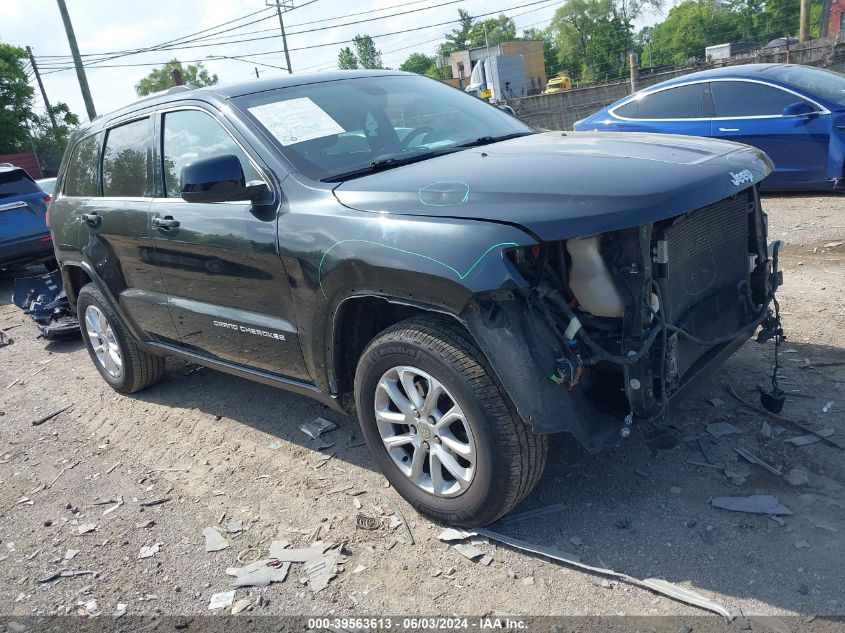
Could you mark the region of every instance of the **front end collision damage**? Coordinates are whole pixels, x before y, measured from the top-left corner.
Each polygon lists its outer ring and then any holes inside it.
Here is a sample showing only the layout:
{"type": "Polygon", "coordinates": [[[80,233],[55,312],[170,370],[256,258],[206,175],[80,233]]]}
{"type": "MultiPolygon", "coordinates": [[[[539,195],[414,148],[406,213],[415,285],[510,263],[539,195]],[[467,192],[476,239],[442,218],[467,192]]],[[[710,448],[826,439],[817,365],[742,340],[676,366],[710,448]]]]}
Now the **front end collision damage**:
{"type": "MultiPolygon", "coordinates": [[[[506,254],[515,282],[513,288],[476,294],[459,316],[484,351],[520,416],[538,433],[570,432],[591,453],[613,445],[640,426],[653,447],[669,447],[677,442],[677,434],[664,423],[670,404],[680,399],[763,326],[759,340],[772,338],[764,333],[780,329],[774,295],[783,278],[777,268],[779,242],[767,247],[765,219],[755,187],[728,200],[677,218],[604,233],[596,240],[623,312],[619,315],[613,295],[609,299],[599,276],[584,282],[573,278],[575,252],[565,240],[512,249],[506,254]],[[681,265],[677,247],[665,244],[683,230],[695,232],[706,215],[736,214],[738,209],[749,222],[736,222],[746,232],[733,238],[743,240],[736,264],[744,269],[730,268],[710,246],[702,250],[715,265],[710,269],[681,265]],[[600,315],[585,311],[586,306],[609,311],[600,315]],[[678,285],[689,291],[678,299],[678,285]],[[716,276],[727,269],[727,279],[716,276]]],[[[720,236],[707,235],[707,239],[717,241],[720,236]]]]}

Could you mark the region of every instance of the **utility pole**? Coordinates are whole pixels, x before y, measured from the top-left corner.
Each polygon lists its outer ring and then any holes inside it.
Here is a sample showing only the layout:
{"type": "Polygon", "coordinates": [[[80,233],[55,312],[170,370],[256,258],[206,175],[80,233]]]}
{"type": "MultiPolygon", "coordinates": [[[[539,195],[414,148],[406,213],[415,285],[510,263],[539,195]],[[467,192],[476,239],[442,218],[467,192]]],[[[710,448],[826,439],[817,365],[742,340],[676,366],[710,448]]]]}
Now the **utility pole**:
{"type": "Polygon", "coordinates": [[[97,116],[94,106],[75,36],[69,14],[64,0],[57,0],[59,8],[66,32],[78,79],[82,95],[86,108],[89,119],[92,120],[97,116]]]}
{"type": "Polygon", "coordinates": [[[630,86],[632,94],[638,91],[639,69],[639,58],[637,53],[629,53],[630,79],[630,86]]]}
{"type": "Polygon", "coordinates": [[[275,6],[277,11],[283,43],[283,47],[285,56],[287,69],[290,75],[292,71],[283,18],[283,12],[293,9],[293,0],[274,0],[273,2],[267,0],[266,6],[275,6]]]}
{"type": "Polygon", "coordinates": [[[50,103],[47,96],[32,50],[30,46],[26,46],[26,48],[42,97],[44,103],[49,117],[50,119],[55,139],[58,141],[58,129],[54,113],[52,112],[50,103]]]}
{"type": "Polygon", "coordinates": [[[800,0],[800,18],[799,41],[804,42],[809,39],[810,0],[800,0]]]}

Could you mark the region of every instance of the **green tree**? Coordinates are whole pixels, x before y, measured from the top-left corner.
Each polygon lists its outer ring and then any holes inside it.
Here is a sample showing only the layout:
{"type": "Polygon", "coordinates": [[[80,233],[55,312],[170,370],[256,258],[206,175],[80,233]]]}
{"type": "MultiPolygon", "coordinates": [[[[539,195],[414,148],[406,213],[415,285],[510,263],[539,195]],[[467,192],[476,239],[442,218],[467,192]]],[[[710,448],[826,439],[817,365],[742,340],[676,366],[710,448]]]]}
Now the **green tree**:
{"type": "Polygon", "coordinates": [[[434,72],[437,72],[436,64],[434,58],[422,53],[417,52],[410,55],[400,66],[400,70],[423,75],[428,74],[434,67],[434,72]]]}
{"type": "Polygon", "coordinates": [[[463,9],[458,9],[459,19],[459,27],[444,35],[445,42],[439,46],[438,52],[439,56],[448,57],[452,52],[469,49],[470,33],[475,23],[474,19],[469,12],[463,9]]]}
{"type": "Polygon", "coordinates": [[[344,47],[339,51],[338,58],[338,68],[341,70],[353,70],[359,68],[359,63],[355,54],[350,47],[344,47]]]}
{"type": "Polygon", "coordinates": [[[173,86],[172,71],[180,71],[183,83],[200,87],[217,84],[218,76],[210,73],[204,68],[203,63],[183,65],[179,60],[175,58],[163,66],[152,71],[135,86],[138,96],[143,96],[164,90],[173,86]]]}
{"type": "Polygon", "coordinates": [[[33,139],[42,169],[53,172],[58,170],[64,152],[70,135],[75,127],[79,125],[80,121],[79,117],[71,111],[68,105],[63,102],[58,102],[49,109],[56,121],[56,129],[54,130],[48,113],[41,115],[33,114],[32,121],[32,129],[33,139]]]}
{"type": "Polygon", "coordinates": [[[497,17],[474,23],[470,29],[468,37],[468,47],[473,48],[488,45],[494,45],[503,42],[512,41],[516,39],[516,26],[514,20],[503,14],[497,17]]]}
{"type": "Polygon", "coordinates": [[[21,152],[28,150],[28,136],[27,123],[32,120],[32,103],[33,89],[28,83],[28,79],[23,67],[23,62],[28,56],[24,49],[6,44],[0,43],[0,154],[21,152]]]}
{"type": "Polygon", "coordinates": [[[356,35],[353,39],[353,44],[356,50],[357,61],[361,68],[366,69],[383,69],[381,53],[376,47],[371,36],[367,35],[356,35]]]}

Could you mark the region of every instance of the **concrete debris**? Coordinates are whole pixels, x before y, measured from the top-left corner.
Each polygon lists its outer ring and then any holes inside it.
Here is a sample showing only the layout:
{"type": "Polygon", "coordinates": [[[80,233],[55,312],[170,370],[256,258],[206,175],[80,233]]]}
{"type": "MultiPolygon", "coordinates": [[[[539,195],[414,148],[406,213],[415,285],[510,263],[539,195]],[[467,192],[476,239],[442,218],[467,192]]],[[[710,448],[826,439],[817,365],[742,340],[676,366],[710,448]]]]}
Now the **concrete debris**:
{"type": "Polygon", "coordinates": [[[85,523],[78,526],[77,531],[79,535],[82,535],[93,532],[98,528],[97,524],[89,523],[85,523]]]}
{"type": "Polygon", "coordinates": [[[833,401],[828,401],[821,409],[822,414],[823,413],[828,413],[831,409],[833,406],[833,401]]]}
{"type": "Polygon", "coordinates": [[[307,563],[319,559],[324,556],[326,552],[335,546],[335,544],[318,541],[308,548],[294,549],[287,549],[287,541],[273,541],[270,546],[269,551],[270,557],[281,562],[286,562],[307,563]]]}
{"type": "Polygon", "coordinates": [[[68,549],[65,554],[63,558],[63,560],[68,561],[72,560],[79,552],[79,550],[72,549],[68,549]]]}
{"type": "Polygon", "coordinates": [[[581,546],[582,544],[582,540],[581,538],[576,536],[577,537],[572,537],[569,539],[571,543],[577,547],[581,546]]]}
{"type": "Polygon", "coordinates": [[[243,520],[231,519],[226,525],[226,530],[231,534],[240,534],[243,530],[243,520]]]}
{"type": "Polygon", "coordinates": [[[160,548],[163,543],[157,543],[150,546],[142,546],[138,555],[138,560],[152,557],[160,551],[160,548]]]}
{"type": "Polygon", "coordinates": [[[806,549],[810,548],[810,543],[809,545],[808,541],[801,539],[803,540],[799,540],[794,543],[794,547],[797,549],[806,549]]]}
{"type": "Polygon", "coordinates": [[[484,552],[473,546],[468,544],[457,544],[452,547],[459,553],[470,560],[474,560],[480,558],[484,555],[484,552]]]}
{"type": "Polygon", "coordinates": [[[837,527],[823,518],[814,516],[808,516],[807,519],[808,522],[815,527],[829,532],[835,533],[839,531],[837,527]]]}
{"type": "Polygon", "coordinates": [[[333,430],[337,429],[337,425],[321,417],[319,417],[312,421],[303,423],[299,426],[300,430],[313,439],[316,440],[322,435],[333,430]]]}
{"type": "Polygon", "coordinates": [[[358,564],[356,567],[352,572],[352,574],[357,574],[361,573],[367,569],[366,566],[358,564]]]}
{"type": "Polygon", "coordinates": [[[257,561],[243,567],[237,568],[226,568],[226,574],[235,577],[234,584],[239,587],[247,586],[264,587],[276,582],[284,582],[287,577],[291,563],[278,561],[277,559],[271,558],[257,561]]]}
{"type": "Polygon", "coordinates": [[[809,475],[806,470],[799,466],[793,468],[786,474],[785,478],[787,482],[794,486],[807,486],[810,482],[809,475]]]}
{"type": "Polygon", "coordinates": [[[749,451],[746,447],[738,446],[734,450],[747,461],[763,468],[769,472],[777,476],[782,476],[783,474],[782,470],[775,467],[769,464],[749,451]]]}
{"type": "Polygon", "coordinates": [[[716,407],[720,407],[724,405],[726,403],[718,397],[714,397],[709,400],[712,406],[716,407]]]}
{"type": "Polygon", "coordinates": [[[724,436],[742,432],[736,427],[726,422],[717,422],[715,423],[707,424],[706,427],[707,432],[714,438],[719,438],[724,436]]]}
{"type": "Polygon", "coordinates": [[[225,537],[214,527],[207,527],[203,529],[203,534],[205,538],[205,552],[211,552],[219,551],[229,547],[229,544],[225,537]]]}
{"type": "Polygon", "coordinates": [[[533,576],[530,576],[523,578],[522,581],[523,586],[531,586],[535,584],[535,580],[533,576]]]}
{"type": "Polygon", "coordinates": [[[141,529],[149,528],[155,525],[155,522],[152,520],[149,520],[137,523],[136,524],[136,528],[141,529]]]}
{"type": "Polygon", "coordinates": [[[445,542],[465,540],[470,537],[473,533],[452,528],[447,528],[438,535],[438,539],[445,542]]]}
{"type": "Polygon", "coordinates": [[[785,443],[789,443],[798,446],[803,446],[816,443],[833,435],[834,431],[831,429],[822,429],[817,432],[810,434],[797,436],[784,440],[785,443]]]}
{"type": "Polygon", "coordinates": [[[113,616],[116,620],[126,614],[128,605],[124,603],[118,603],[114,612],[113,616]]]}
{"type": "Polygon", "coordinates": [[[771,425],[767,421],[763,420],[761,426],[760,432],[763,437],[767,439],[771,439],[774,435],[771,425]]]}
{"type": "Polygon", "coordinates": [[[486,554],[480,558],[478,562],[480,562],[482,565],[487,566],[491,565],[494,559],[491,555],[486,554]]]}
{"type": "Polygon", "coordinates": [[[340,553],[340,546],[337,546],[333,549],[328,551],[320,557],[312,559],[304,564],[303,569],[305,575],[304,582],[306,582],[313,593],[317,593],[326,588],[331,580],[336,577],[339,570],[339,566],[346,561],[346,556],[340,553]]]}
{"type": "Polygon", "coordinates": [[[212,595],[208,607],[209,610],[215,610],[229,607],[234,603],[235,591],[222,592],[212,595]]]}
{"type": "Polygon", "coordinates": [[[244,598],[239,600],[235,602],[231,610],[231,615],[236,615],[249,608],[252,604],[252,600],[248,598],[244,598]]]}
{"type": "Polygon", "coordinates": [[[759,514],[786,515],[792,515],[793,513],[789,508],[779,502],[777,498],[771,495],[758,494],[745,497],[715,497],[710,500],[711,505],[714,507],[732,511],[759,514]]]}
{"type": "Polygon", "coordinates": [[[77,606],[78,606],[84,611],[84,615],[94,615],[99,613],[99,607],[98,602],[95,598],[91,600],[84,603],[79,602],[77,606]]]}

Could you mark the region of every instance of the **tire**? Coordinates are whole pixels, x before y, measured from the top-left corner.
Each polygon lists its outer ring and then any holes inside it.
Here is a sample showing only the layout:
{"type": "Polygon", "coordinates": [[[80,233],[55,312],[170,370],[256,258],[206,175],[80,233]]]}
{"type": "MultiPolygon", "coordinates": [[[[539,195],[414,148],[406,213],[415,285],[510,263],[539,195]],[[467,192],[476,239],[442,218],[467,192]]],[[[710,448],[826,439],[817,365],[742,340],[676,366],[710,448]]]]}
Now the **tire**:
{"type": "Polygon", "coordinates": [[[165,376],[165,358],[151,354],[141,348],[122,324],[121,320],[99,290],[93,283],[88,283],[79,291],[77,302],[77,313],[84,342],[94,364],[103,378],[112,388],[121,393],[128,394],[136,392],[160,381],[165,376]],[[95,349],[95,341],[102,347],[102,361],[95,349]]]}
{"type": "Polygon", "coordinates": [[[364,350],[357,367],[354,392],[361,430],[372,456],[390,483],[417,511],[438,521],[465,527],[487,525],[507,513],[536,487],[545,466],[548,447],[547,437],[536,435],[517,415],[483,355],[462,328],[445,317],[427,316],[407,320],[380,333],[364,350]],[[441,396],[425,398],[433,390],[441,396]]]}

